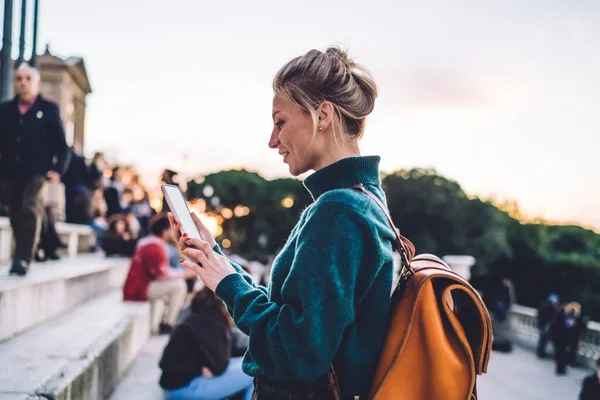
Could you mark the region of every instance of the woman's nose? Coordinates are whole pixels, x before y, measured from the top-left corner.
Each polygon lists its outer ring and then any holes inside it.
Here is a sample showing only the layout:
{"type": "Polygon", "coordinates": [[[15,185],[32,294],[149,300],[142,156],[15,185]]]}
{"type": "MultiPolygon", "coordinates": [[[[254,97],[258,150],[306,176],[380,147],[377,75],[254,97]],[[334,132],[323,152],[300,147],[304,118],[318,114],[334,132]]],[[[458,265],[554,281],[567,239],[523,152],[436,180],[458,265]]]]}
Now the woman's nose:
{"type": "Polygon", "coordinates": [[[272,133],[268,144],[270,148],[276,148],[280,142],[279,141],[277,131],[274,129],[272,133]]]}

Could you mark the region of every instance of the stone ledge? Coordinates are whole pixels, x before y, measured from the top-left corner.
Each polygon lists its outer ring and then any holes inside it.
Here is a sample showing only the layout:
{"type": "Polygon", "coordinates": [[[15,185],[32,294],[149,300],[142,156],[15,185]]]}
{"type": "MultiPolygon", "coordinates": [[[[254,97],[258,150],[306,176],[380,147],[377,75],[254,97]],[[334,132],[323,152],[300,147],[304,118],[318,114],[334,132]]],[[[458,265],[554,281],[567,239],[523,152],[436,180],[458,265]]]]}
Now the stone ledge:
{"type": "MultiPolygon", "coordinates": [[[[57,232],[62,240],[66,241],[67,245],[67,249],[65,253],[71,257],[73,257],[79,253],[87,252],[90,247],[94,244],[95,238],[95,232],[90,226],[84,225],[61,222],[56,222],[55,227],[57,232]]],[[[13,247],[13,238],[9,218],[7,217],[0,217],[0,262],[9,262],[13,247]]]]}
{"type": "Polygon", "coordinates": [[[106,258],[98,254],[94,255],[80,256],[55,262],[35,263],[31,265],[29,273],[26,277],[8,276],[8,266],[0,267],[0,341],[5,340],[10,337],[71,309],[80,303],[90,299],[110,289],[122,286],[128,269],[129,260],[125,258],[106,258]]]}
{"type": "Polygon", "coordinates": [[[121,294],[119,290],[115,290],[81,305],[67,314],[47,322],[36,328],[0,344],[0,352],[4,367],[0,374],[0,399],[30,399],[35,397],[66,400],[85,399],[96,400],[107,398],[133,361],[149,337],[150,311],[148,303],[125,303],[121,301],[121,294]]]}

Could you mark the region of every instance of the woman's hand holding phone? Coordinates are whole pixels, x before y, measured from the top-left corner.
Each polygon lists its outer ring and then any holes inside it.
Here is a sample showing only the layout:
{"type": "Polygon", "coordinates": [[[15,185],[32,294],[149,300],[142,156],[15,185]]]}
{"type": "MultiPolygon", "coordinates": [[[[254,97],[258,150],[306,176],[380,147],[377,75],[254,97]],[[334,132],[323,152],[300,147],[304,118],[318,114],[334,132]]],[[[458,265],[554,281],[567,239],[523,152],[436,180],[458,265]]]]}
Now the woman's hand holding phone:
{"type": "MultiPolygon", "coordinates": [[[[213,248],[216,244],[216,242],[212,235],[196,214],[192,212],[191,216],[202,238],[213,248]]],[[[174,236],[178,242],[181,237],[181,224],[176,220],[175,216],[172,212],[168,212],[168,217],[171,224],[172,232],[174,236]]]]}
{"type": "Polygon", "coordinates": [[[177,239],[182,253],[192,261],[180,260],[181,264],[187,268],[195,272],[198,276],[209,289],[215,291],[222,279],[231,274],[236,273],[236,271],[225,257],[215,253],[213,249],[216,243],[210,232],[202,223],[196,215],[192,212],[192,217],[197,227],[200,235],[207,240],[190,238],[186,234],[181,235],[180,230],[181,226],[175,219],[173,213],[168,214],[174,234],[177,239]]]}

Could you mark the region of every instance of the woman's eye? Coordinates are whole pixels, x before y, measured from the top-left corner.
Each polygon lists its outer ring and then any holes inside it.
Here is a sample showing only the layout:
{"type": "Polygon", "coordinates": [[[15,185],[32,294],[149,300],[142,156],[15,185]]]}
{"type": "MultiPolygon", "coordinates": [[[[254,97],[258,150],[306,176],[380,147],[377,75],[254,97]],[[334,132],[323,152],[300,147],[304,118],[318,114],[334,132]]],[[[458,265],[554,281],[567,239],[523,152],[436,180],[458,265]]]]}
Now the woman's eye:
{"type": "Polygon", "coordinates": [[[284,122],[282,121],[277,121],[275,125],[280,129],[282,128],[284,122]]]}

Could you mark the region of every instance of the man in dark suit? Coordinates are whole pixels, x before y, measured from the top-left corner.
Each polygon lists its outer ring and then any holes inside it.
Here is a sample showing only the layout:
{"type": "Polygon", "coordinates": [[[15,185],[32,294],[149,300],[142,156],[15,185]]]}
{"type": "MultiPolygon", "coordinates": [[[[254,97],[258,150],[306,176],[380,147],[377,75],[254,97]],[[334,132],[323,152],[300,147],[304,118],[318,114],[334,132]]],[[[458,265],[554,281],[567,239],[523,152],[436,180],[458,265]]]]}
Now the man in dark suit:
{"type": "Polygon", "coordinates": [[[582,385],[582,389],[580,395],[580,400],[595,400],[600,399],[600,357],[596,361],[596,372],[593,374],[585,378],[582,385]]]}
{"type": "Polygon", "coordinates": [[[67,162],[68,149],[58,106],[39,95],[40,75],[38,71],[26,64],[22,64],[15,72],[15,83],[18,94],[14,99],[0,105],[0,192],[4,203],[8,204],[10,221],[16,243],[14,259],[9,273],[22,276],[26,275],[39,238],[44,207],[42,195],[42,191],[47,178],[58,182],[67,162]]]}

